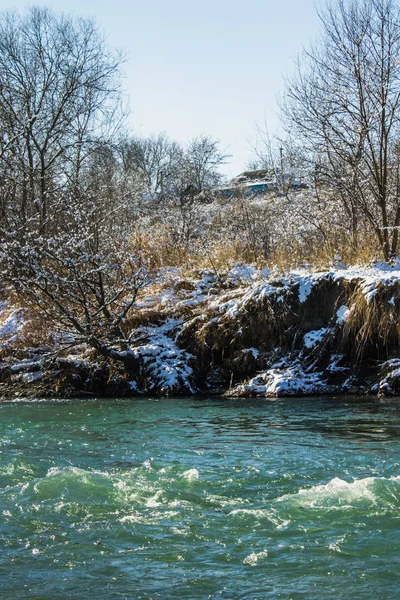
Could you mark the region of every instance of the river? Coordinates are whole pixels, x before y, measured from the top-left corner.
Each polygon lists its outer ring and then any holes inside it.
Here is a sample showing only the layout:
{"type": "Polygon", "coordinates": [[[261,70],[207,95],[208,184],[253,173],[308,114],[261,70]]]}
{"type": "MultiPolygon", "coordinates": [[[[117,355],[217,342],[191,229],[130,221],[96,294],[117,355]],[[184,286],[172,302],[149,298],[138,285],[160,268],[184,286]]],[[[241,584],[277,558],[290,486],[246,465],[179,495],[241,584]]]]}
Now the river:
{"type": "Polygon", "coordinates": [[[293,599],[397,599],[400,585],[400,399],[339,398],[266,400],[143,399],[13,402],[0,404],[0,596],[2,600],[111,599],[293,599]]]}

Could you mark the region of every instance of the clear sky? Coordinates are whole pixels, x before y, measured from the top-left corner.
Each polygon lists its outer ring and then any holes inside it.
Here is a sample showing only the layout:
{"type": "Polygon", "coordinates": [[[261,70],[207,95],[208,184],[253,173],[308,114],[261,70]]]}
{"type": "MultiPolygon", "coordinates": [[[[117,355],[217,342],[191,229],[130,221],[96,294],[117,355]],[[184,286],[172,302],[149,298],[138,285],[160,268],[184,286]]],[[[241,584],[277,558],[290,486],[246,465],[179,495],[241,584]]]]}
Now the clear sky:
{"type": "Polygon", "coordinates": [[[251,144],[255,136],[255,126],[266,120],[270,131],[274,132],[278,128],[277,97],[282,91],[283,75],[292,68],[296,55],[318,35],[319,25],[313,0],[54,0],[26,2],[26,0],[0,0],[0,9],[23,8],[28,4],[48,6],[54,10],[94,17],[104,31],[110,45],[123,50],[128,58],[124,66],[125,88],[129,96],[131,113],[130,122],[135,133],[143,136],[164,131],[172,138],[182,142],[196,135],[205,134],[220,139],[224,150],[233,155],[224,171],[229,175],[235,175],[244,169],[246,161],[252,158],[251,144]]]}

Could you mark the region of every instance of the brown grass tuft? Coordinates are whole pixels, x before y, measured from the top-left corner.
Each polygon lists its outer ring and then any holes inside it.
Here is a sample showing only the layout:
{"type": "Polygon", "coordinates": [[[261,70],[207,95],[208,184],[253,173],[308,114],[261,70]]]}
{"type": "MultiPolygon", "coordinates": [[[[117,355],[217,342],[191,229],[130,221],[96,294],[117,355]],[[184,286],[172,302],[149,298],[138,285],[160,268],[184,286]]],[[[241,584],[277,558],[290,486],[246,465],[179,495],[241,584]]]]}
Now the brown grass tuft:
{"type": "Polygon", "coordinates": [[[347,303],[350,309],[350,315],[342,328],[341,351],[354,356],[357,364],[364,360],[372,359],[377,360],[385,359],[400,351],[400,286],[397,282],[389,286],[381,284],[378,285],[376,294],[369,302],[360,287],[356,288],[347,303]]]}

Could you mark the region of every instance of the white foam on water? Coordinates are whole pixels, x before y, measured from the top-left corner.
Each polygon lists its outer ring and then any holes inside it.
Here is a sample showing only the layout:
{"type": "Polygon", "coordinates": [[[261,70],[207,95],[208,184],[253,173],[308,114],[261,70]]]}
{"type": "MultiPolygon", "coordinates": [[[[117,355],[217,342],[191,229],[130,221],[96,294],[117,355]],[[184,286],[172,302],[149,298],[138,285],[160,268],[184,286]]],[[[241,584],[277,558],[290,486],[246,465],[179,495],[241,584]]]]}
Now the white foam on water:
{"type": "MultiPolygon", "coordinates": [[[[369,504],[383,506],[388,504],[382,497],[382,485],[387,487],[394,483],[396,484],[400,483],[400,477],[383,478],[370,477],[349,482],[336,477],[326,484],[319,485],[306,489],[301,489],[296,493],[283,496],[277,499],[276,502],[285,503],[303,508],[316,508],[320,507],[329,508],[350,508],[363,502],[369,504]]],[[[397,494],[400,500],[400,487],[397,494]]],[[[399,505],[399,499],[395,504],[399,505]]],[[[396,498],[392,496],[392,501],[396,498]]]]}
{"type": "Polygon", "coordinates": [[[119,521],[121,524],[128,523],[132,523],[139,522],[142,518],[142,516],[139,513],[135,514],[127,515],[119,519],[119,521]]]}
{"type": "Polygon", "coordinates": [[[208,502],[212,503],[219,507],[241,505],[247,501],[242,498],[238,497],[231,497],[215,494],[206,493],[205,496],[208,502]]]}
{"type": "Polygon", "coordinates": [[[68,476],[72,477],[77,476],[82,477],[84,482],[87,482],[89,477],[94,476],[98,476],[108,478],[110,474],[96,470],[91,471],[85,470],[77,467],[69,466],[65,467],[53,467],[49,469],[45,477],[47,478],[63,476],[68,476]]]}
{"type": "Polygon", "coordinates": [[[235,509],[229,512],[229,517],[246,518],[252,518],[256,522],[258,522],[267,520],[270,524],[278,530],[283,529],[290,525],[291,521],[287,519],[282,518],[274,508],[269,507],[264,509],[257,508],[253,509],[249,508],[248,509],[244,508],[235,509]]]}
{"type": "Polygon", "coordinates": [[[252,516],[256,518],[269,518],[270,514],[268,510],[266,509],[249,509],[242,508],[238,509],[235,509],[230,512],[229,515],[234,516],[248,516],[248,515],[252,516]]]}
{"type": "Polygon", "coordinates": [[[183,478],[189,481],[195,481],[200,479],[200,477],[199,473],[197,469],[189,469],[182,474],[182,478],[183,478]]]}
{"type": "Polygon", "coordinates": [[[243,564],[253,566],[257,566],[258,562],[268,557],[268,550],[264,550],[258,553],[253,552],[246,557],[243,561],[243,564]]]}
{"type": "Polygon", "coordinates": [[[163,490],[158,490],[154,495],[147,500],[146,505],[148,507],[157,507],[163,504],[160,500],[163,494],[163,490]]]}

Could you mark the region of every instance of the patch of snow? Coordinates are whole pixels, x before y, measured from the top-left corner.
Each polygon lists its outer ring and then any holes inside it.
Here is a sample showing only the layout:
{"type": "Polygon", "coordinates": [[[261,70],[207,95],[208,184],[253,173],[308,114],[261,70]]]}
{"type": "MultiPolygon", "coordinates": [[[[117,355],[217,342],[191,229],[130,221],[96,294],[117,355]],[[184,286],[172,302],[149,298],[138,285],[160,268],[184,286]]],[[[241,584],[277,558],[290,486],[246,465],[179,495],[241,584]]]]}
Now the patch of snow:
{"type": "Polygon", "coordinates": [[[22,373],[21,376],[21,380],[25,383],[31,383],[38,380],[42,378],[43,374],[42,372],[36,371],[37,372],[32,372],[22,373]]]}
{"type": "Polygon", "coordinates": [[[39,370],[42,366],[42,363],[37,361],[30,361],[26,360],[18,363],[13,364],[10,369],[12,373],[17,373],[23,371],[30,371],[35,370],[35,371],[39,370]]]}
{"type": "Polygon", "coordinates": [[[254,358],[254,359],[258,359],[260,354],[259,350],[255,348],[251,347],[252,348],[247,348],[246,351],[252,354],[254,358]]]}
{"type": "Polygon", "coordinates": [[[305,334],[303,340],[304,340],[304,344],[306,348],[310,349],[314,347],[319,343],[321,342],[325,335],[331,329],[327,328],[322,328],[318,330],[313,330],[305,334]]]}
{"type": "Polygon", "coordinates": [[[357,386],[357,378],[354,376],[349,376],[342,385],[341,388],[342,391],[346,393],[347,392],[348,392],[353,388],[357,386]]]}
{"type": "Polygon", "coordinates": [[[287,290],[286,286],[280,286],[272,285],[269,283],[261,282],[263,283],[258,283],[250,287],[244,294],[242,299],[240,303],[243,308],[245,308],[247,303],[252,302],[259,302],[266,298],[275,296],[279,296],[287,290]]]}
{"type": "Polygon", "coordinates": [[[344,359],[344,355],[341,354],[331,355],[331,361],[326,370],[331,373],[334,373],[345,372],[349,370],[348,367],[343,366],[339,366],[340,361],[344,359]]]}
{"type": "Polygon", "coordinates": [[[169,280],[174,278],[178,279],[181,275],[181,269],[178,267],[161,267],[159,270],[159,279],[162,281],[169,280]]]}
{"type": "Polygon", "coordinates": [[[348,318],[350,314],[350,310],[347,306],[343,305],[341,306],[340,306],[336,313],[336,317],[337,317],[336,321],[339,325],[340,324],[344,323],[348,318]]]}
{"type": "Polygon", "coordinates": [[[64,332],[55,332],[52,334],[52,338],[56,346],[59,347],[63,345],[72,344],[75,342],[75,338],[72,334],[64,332]]]}
{"type": "Polygon", "coordinates": [[[310,294],[312,290],[314,283],[313,279],[309,278],[305,278],[300,281],[299,288],[299,299],[300,303],[304,303],[310,294]]]}
{"type": "Polygon", "coordinates": [[[58,363],[65,364],[67,361],[72,367],[76,368],[79,368],[86,364],[89,368],[89,364],[88,361],[81,358],[77,358],[77,356],[72,354],[69,354],[64,358],[57,357],[55,362],[58,363]]]}
{"type": "Polygon", "coordinates": [[[269,269],[260,269],[255,266],[251,264],[236,263],[228,272],[228,276],[232,281],[238,285],[245,283],[250,284],[260,279],[265,279],[269,277],[271,273],[269,269]]]}
{"type": "Polygon", "coordinates": [[[383,363],[380,369],[384,371],[388,370],[383,378],[379,382],[377,385],[377,392],[382,394],[391,395],[398,391],[400,384],[400,359],[392,359],[383,363]]]}
{"type": "Polygon", "coordinates": [[[226,293],[216,299],[209,302],[208,307],[209,309],[218,313],[219,314],[224,314],[231,318],[235,318],[239,312],[239,308],[241,303],[242,303],[242,299],[238,298],[238,291],[237,290],[226,293]]]}
{"type": "Polygon", "coordinates": [[[381,364],[381,368],[391,367],[394,368],[400,368],[400,358],[393,358],[395,359],[390,359],[381,364]]]}
{"type": "Polygon", "coordinates": [[[42,378],[43,377],[43,373],[39,371],[34,371],[36,372],[28,372],[18,373],[12,376],[11,378],[12,382],[21,382],[26,383],[28,384],[36,381],[42,378]]]}
{"type": "Polygon", "coordinates": [[[321,378],[321,374],[316,372],[306,372],[298,362],[284,368],[272,368],[258,375],[245,384],[240,385],[228,394],[234,396],[260,396],[271,397],[290,396],[311,395],[319,393],[323,393],[327,391],[327,384],[321,378]]]}
{"type": "Polygon", "coordinates": [[[146,342],[132,348],[133,355],[141,360],[148,375],[150,390],[155,389],[164,394],[180,393],[184,392],[195,393],[195,388],[192,382],[193,370],[189,363],[194,359],[192,355],[177,347],[175,331],[182,325],[182,320],[174,319],[168,319],[164,324],[157,326],[151,325],[137,329],[136,334],[146,338],[146,342]]]}
{"type": "Polygon", "coordinates": [[[24,327],[25,323],[23,316],[23,309],[16,309],[9,313],[0,325],[0,340],[6,340],[7,342],[16,341],[18,335],[24,327]]]}
{"type": "Polygon", "coordinates": [[[303,270],[293,271],[289,273],[289,284],[298,283],[299,286],[298,291],[299,302],[304,303],[307,299],[311,293],[314,286],[322,281],[331,278],[332,274],[331,272],[319,272],[313,273],[308,270],[303,270]]]}
{"type": "Polygon", "coordinates": [[[349,281],[359,280],[360,284],[360,288],[367,302],[370,303],[376,296],[378,292],[378,286],[381,284],[387,287],[396,284],[400,284],[400,263],[398,261],[393,264],[377,262],[370,266],[366,267],[355,266],[349,267],[345,270],[337,269],[333,271],[333,276],[335,280],[345,279],[349,281]]]}

